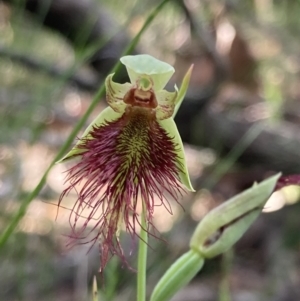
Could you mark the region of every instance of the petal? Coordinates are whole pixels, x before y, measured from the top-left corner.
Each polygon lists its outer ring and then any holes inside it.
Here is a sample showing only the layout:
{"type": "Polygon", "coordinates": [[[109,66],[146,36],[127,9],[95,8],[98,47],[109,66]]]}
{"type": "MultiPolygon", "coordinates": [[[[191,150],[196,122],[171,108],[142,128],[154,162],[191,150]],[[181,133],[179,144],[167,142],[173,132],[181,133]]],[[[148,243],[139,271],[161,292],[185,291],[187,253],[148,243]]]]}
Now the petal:
{"type": "Polygon", "coordinates": [[[123,57],[119,60],[125,65],[132,84],[135,84],[138,79],[143,75],[149,75],[153,82],[153,89],[156,91],[162,90],[165,86],[175,71],[175,69],[170,65],[155,58],[151,56],[146,54],[140,55],[131,55],[123,57]]]}
{"type": "Polygon", "coordinates": [[[128,83],[123,84],[115,83],[112,79],[112,78],[114,74],[109,74],[111,75],[108,75],[105,82],[106,88],[106,99],[110,107],[112,107],[115,112],[122,113],[125,111],[126,105],[123,101],[125,94],[132,88],[132,84],[128,83]]]}
{"type": "Polygon", "coordinates": [[[175,107],[175,103],[177,95],[177,91],[173,92],[169,92],[165,90],[161,90],[161,91],[155,93],[158,104],[158,106],[156,110],[156,116],[157,120],[161,120],[166,119],[172,117],[175,107]]]}
{"type": "Polygon", "coordinates": [[[178,111],[185,96],[189,85],[191,75],[193,68],[194,65],[191,65],[191,66],[188,70],[184,77],[178,93],[177,98],[175,102],[175,107],[173,115],[173,119],[176,116],[177,112],[178,111]]]}
{"type": "Polygon", "coordinates": [[[86,129],[83,134],[81,138],[76,144],[63,158],[56,162],[57,163],[61,163],[73,158],[81,154],[86,151],[82,148],[83,147],[80,147],[83,141],[82,139],[85,138],[89,138],[89,134],[93,127],[100,127],[100,126],[117,119],[120,118],[121,114],[114,111],[111,107],[108,107],[102,111],[91,123],[86,129]]]}
{"type": "Polygon", "coordinates": [[[192,186],[186,164],[185,154],[184,153],[183,144],[180,136],[175,123],[173,119],[171,118],[167,119],[158,121],[159,123],[165,130],[168,134],[168,136],[172,138],[175,144],[177,144],[176,152],[177,154],[177,163],[180,169],[179,176],[182,184],[184,184],[187,189],[191,191],[195,191],[192,186]]]}

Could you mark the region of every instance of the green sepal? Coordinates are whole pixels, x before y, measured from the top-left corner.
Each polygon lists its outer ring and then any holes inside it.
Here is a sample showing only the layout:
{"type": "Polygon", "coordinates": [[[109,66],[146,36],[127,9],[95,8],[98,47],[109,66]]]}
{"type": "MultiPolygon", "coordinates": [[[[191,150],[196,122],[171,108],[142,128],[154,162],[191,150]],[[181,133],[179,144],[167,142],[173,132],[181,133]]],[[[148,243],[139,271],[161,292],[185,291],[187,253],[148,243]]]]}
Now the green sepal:
{"type": "Polygon", "coordinates": [[[153,83],[153,87],[155,91],[159,91],[163,89],[175,71],[175,70],[172,66],[153,57],[149,55],[145,54],[139,55],[130,55],[120,58],[120,61],[126,66],[129,77],[132,84],[135,84],[137,80],[145,76],[146,75],[153,83]]]}
{"type": "Polygon", "coordinates": [[[190,180],[188,171],[186,163],[185,155],[182,141],[176,125],[173,118],[164,119],[164,120],[158,120],[158,122],[161,126],[161,127],[165,129],[168,135],[168,136],[172,138],[175,145],[175,149],[178,160],[178,166],[180,170],[179,175],[180,180],[182,184],[184,184],[189,191],[195,191],[193,188],[190,180]]]}
{"type": "Polygon", "coordinates": [[[173,113],[173,117],[174,119],[176,115],[186,94],[189,84],[193,68],[194,65],[191,65],[184,77],[182,83],[178,92],[177,97],[175,101],[175,108],[173,113]]]}
{"type": "Polygon", "coordinates": [[[204,260],[202,256],[194,250],[190,250],[175,261],[171,266],[166,272],[155,287],[150,298],[150,301],[165,301],[169,300],[183,287],[193,279],[196,274],[200,271],[203,266],[204,260]]]}
{"type": "Polygon", "coordinates": [[[274,176],[257,184],[241,193],[209,212],[199,223],[190,241],[190,247],[202,254],[204,258],[212,258],[226,251],[234,245],[243,235],[262,211],[263,207],[273,192],[280,174],[274,176]]]}
{"type": "MultiPolygon", "coordinates": [[[[93,125],[98,127],[108,122],[114,121],[122,116],[122,114],[115,112],[111,107],[107,107],[96,117],[86,129],[83,134],[81,139],[84,138],[89,138],[89,133],[92,129],[93,125]]],[[[57,163],[61,163],[73,158],[74,157],[79,155],[84,152],[84,149],[81,149],[77,147],[82,143],[80,139],[76,144],[63,158],[56,162],[57,163]]]]}

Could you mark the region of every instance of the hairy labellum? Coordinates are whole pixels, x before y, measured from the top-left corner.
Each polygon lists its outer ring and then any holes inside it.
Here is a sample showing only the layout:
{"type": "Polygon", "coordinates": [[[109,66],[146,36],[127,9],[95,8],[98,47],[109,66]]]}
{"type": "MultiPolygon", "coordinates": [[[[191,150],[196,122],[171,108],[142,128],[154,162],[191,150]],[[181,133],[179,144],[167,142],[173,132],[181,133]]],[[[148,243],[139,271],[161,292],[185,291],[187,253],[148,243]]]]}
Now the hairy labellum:
{"type": "MultiPolygon", "coordinates": [[[[139,197],[146,207],[147,221],[152,225],[154,206],[163,205],[170,211],[172,210],[165,195],[171,196],[175,201],[184,189],[178,180],[178,175],[182,167],[177,164],[176,145],[148,110],[141,108],[130,107],[119,120],[111,121],[100,127],[94,127],[90,133],[90,138],[83,139],[79,147],[82,151],[80,162],[70,169],[67,179],[71,185],[61,194],[60,202],[64,195],[84,181],[81,189],[77,191],[78,197],[71,214],[70,219],[72,230],[72,238],[83,242],[96,241],[99,237],[102,246],[103,258],[107,258],[106,252],[124,257],[116,234],[120,223],[124,224],[128,232],[134,237],[136,231],[136,227],[139,223],[137,207],[139,197]],[[83,226],[77,229],[77,221],[87,208],[90,212],[83,226]],[[89,221],[95,218],[98,212],[98,217],[93,227],[88,230],[89,221]]],[[[105,261],[101,265],[105,267],[105,261]]]]}

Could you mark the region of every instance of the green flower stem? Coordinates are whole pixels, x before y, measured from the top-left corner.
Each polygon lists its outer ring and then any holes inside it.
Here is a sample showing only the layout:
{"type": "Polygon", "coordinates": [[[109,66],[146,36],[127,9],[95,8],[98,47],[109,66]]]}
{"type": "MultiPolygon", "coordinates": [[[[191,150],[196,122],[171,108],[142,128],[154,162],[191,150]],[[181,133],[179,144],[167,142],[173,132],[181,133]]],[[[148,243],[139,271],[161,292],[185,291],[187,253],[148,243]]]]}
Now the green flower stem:
{"type": "MultiPolygon", "coordinates": [[[[39,193],[44,186],[49,172],[54,165],[66,152],[69,149],[77,135],[80,130],[86,122],[98,103],[99,99],[103,96],[105,91],[105,87],[104,82],[95,95],[89,107],[86,112],[78,122],[69,136],[67,140],[63,145],[56,156],[47,169],[42,177],[40,181],[35,188],[24,200],[21,204],[18,210],[0,236],[0,248],[2,248],[5,244],[16,228],[19,222],[25,214],[28,206],[31,202],[39,193]]],[[[124,55],[131,53],[137,44],[141,36],[151,23],[163,7],[169,0],[164,0],[157,6],[153,12],[149,15],[141,29],[124,51],[123,54],[124,55]]],[[[114,73],[118,71],[121,65],[119,61],[109,73],[114,73]]]]}
{"type": "Polygon", "coordinates": [[[230,286],[229,275],[230,277],[230,271],[232,264],[234,254],[232,248],[222,254],[221,270],[222,278],[220,282],[219,289],[219,301],[231,301],[230,286]]]}
{"type": "Polygon", "coordinates": [[[145,301],[146,297],[146,278],[147,258],[148,240],[148,236],[147,227],[148,227],[146,219],[146,211],[144,203],[143,204],[143,208],[141,218],[141,229],[139,242],[138,261],[137,283],[137,301],[145,301]]]}
{"type": "Polygon", "coordinates": [[[155,287],[150,298],[150,301],[167,301],[171,299],[180,289],[189,283],[202,268],[204,263],[204,259],[200,253],[192,249],[191,249],[175,261],[171,266],[165,273],[159,281],[155,287]]]}

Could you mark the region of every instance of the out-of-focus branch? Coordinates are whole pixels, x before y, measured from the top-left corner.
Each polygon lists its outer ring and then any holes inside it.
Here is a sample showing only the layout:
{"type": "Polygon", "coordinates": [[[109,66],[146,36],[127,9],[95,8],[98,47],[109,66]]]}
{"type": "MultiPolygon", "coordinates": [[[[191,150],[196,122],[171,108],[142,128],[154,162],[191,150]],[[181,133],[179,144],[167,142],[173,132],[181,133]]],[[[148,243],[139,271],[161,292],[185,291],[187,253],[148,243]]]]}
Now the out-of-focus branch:
{"type": "MultiPolygon", "coordinates": [[[[127,34],[125,29],[120,26],[100,3],[93,0],[23,0],[22,5],[26,10],[30,12],[41,22],[45,25],[53,29],[58,31],[69,40],[75,48],[82,49],[89,47],[96,50],[89,60],[89,62],[99,74],[106,75],[121,55],[124,49],[129,43],[130,39],[127,34]]],[[[5,0],[3,1],[13,6],[17,6],[19,2],[12,0],[5,0]]]]}
{"type": "MultiPolygon", "coordinates": [[[[262,124],[260,133],[257,136],[236,159],[247,166],[259,165],[268,170],[281,171],[288,174],[299,173],[300,165],[300,135],[298,126],[289,122],[281,121],[279,124],[269,123],[262,124]]],[[[204,111],[198,119],[197,127],[203,130],[192,143],[214,148],[215,141],[210,137],[217,137],[220,143],[223,147],[223,153],[227,153],[231,151],[248,132],[254,123],[241,118],[239,119],[230,112],[219,111],[215,110],[211,107],[204,111]]],[[[242,115],[243,111],[239,114],[242,115]]]]}
{"type": "Polygon", "coordinates": [[[228,63],[225,58],[221,56],[216,47],[215,39],[208,29],[203,24],[200,20],[200,23],[195,17],[192,10],[189,6],[185,1],[178,1],[179,4],[183,10],[187,18],[190,23],[191,30],[194,35],[198,40],[202,42],[204,48],[211,56],[215,64],[217,69],[216,76],[217,76],[216,81],[220,81],[229,74],[228,63]]]}
{"type": "Polygon", "coordinates": [[[49,75],[53,77],[59,78],[66,79],[70,82],[76,85],[83,90],[94,91],[96,90],[99,84],[99,79],[95,77],[89,76],[88,78],[79,74],[71,74],[70,70],[60,68],[55,66],[51,66],[41,61],[34,58],[18,52],[0,46],[0,57],[8,58],[18,63],[22,64],[31,69],[38,71],[42,71],[49,75]]]}

